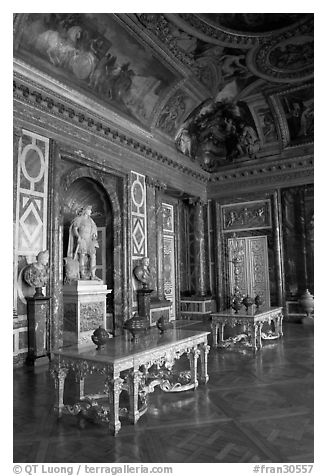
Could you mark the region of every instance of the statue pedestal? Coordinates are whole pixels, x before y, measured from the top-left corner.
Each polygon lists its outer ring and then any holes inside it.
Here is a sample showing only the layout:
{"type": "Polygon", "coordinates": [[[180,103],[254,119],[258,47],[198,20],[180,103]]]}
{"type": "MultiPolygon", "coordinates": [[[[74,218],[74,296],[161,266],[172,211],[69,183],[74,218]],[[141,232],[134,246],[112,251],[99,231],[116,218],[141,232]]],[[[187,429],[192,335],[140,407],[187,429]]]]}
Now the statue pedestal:
{"type": "Polygon", "coordinates": [[[150,295],[153,291],[152,289],[144,288],[137,290],[138,311],[138,315],[144,317],[146,317],[150,322],[150,295]]]}
{"type": "Polygon", "coordinates": [[[45,296],[36,296],[27,298],[28,333],[28,351],[27,362],[34,363],[37,358],[46,356],[49,352],[49,309],[50,297],[45,296]]]}
{"type": "Polygon", "coordinates": [[[63,288],[64,313],[63,328],[63,346],[76,344],[81,345],[84,343],[92,343],[91,336],[96,329],[101,325],[106,330],[106,295],[112,291],[101,281],[91,280],[78,280],[69,284],[65,284],[63,288]]]}
{"type": "Polygon", "coordinates": [[[181,297],[181,310],[180,314],[182,319],[195,320],[203,320],[205,321],[210,319],[211,313],[216,311],[216,303],[214,299],[209,296],[205,297],[197,296],[188,297],[181,297]]]}

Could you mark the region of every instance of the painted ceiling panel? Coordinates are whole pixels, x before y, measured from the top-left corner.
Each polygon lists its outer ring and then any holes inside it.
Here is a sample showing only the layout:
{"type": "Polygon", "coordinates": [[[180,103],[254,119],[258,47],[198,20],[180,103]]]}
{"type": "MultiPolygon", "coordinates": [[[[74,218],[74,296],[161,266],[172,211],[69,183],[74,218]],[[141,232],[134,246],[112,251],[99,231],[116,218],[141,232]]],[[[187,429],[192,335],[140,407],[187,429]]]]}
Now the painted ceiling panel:
{"type": "Polygon", "coordinates": [[[19,29],[18,39],[15,43],[15,55],[63,83],[94,99],[156,135],[174,144],[177,150],[209,172],[232,169],[247,162],[259,161],[280,154],[284,149],[313,143],[313,61],[314,55],[313,14],[283,13],[223,13],[198,14],[188,13],[172,14],[150,13],[134,14],[49,13],[45,14],[25,14],[19,29]]]}
{"type": "Polygon", "coordinates": [[[37,14],[28,14],[22,29],[18,53],[40,69],[73,86],[99,97],[101,101],[106,102],[131,118],[145,124],[149,124],[154,109],[161,95],[176,81],[177,77],[171,70],[156,58],[150,50],[144,47],[132,32],[122,27],[114,15],[106,14],[77,13],[71,14],[37,14]]]}

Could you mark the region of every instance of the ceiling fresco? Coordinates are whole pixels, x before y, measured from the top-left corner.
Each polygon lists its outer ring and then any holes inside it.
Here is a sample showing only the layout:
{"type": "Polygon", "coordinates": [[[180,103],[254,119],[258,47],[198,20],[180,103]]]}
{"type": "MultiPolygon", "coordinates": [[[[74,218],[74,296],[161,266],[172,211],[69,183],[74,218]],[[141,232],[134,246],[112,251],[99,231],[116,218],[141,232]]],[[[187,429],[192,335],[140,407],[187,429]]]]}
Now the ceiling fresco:
{"type": "Polygon", "coordinates": [[[314,90],[313,85],[306,85],[299,87],[290,89],[280,93],[276,97],[277,101],[276,102],[277,108],[281,115],[281,119],[283,126],[284,134],[283,138],[285,145],[289,145],[292,146],[310,142],[313,142],[314,136],[314,90]]]}
{"type": "Polygon", "coordinates": [[[19,40],[15,46],[15,55],[65,84],[91,97],[175,145],[176,150],[192,161],[196,161],[208,172],[237,167],[247,162],[263,160],[285,148],[313,142],[313,70],[314,53],[313,14],[301,13],[212,13],[196,14],[190,13],[92,14],[88,13],[50,14],[25,14],[20,26],[19,40]]]}
{"type": "Polygon", "coordinates": [[[222,28],[231,30],[257,34],[277,30],[288,27],[302,19],[303,15],[298,13],[291,13],[287,14],[283,13],[207,13],[203,14],[199,14],[198,16],[222,28]]]}
{"type": "Polygon", "coordinates": [[[103,101],[115,107],[122,112],[143,123],[148,124],[152,113],[161,94],[176,80],[176,76],[132,35],[116,21],[113,15],[103,14],[52,14],[30,14],[26,20],[22,30],[21,39],[18,52],[26,57],[35,65],[58,78],[99,97],[103,101]]]}

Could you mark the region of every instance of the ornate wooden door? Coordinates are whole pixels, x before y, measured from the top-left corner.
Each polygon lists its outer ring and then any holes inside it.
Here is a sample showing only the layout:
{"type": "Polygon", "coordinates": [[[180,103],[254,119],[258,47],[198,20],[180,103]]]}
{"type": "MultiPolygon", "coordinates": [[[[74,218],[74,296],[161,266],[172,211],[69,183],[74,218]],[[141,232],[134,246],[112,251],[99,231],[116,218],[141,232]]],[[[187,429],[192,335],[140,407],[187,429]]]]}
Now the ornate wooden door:
{"type": "Polygon", "coordinates": [[[175,289],[176,285],[175,280],[175,245],[174,222],[174,210],[173,205],[164,203],[162,203],[163,213],[163,262],[164,286],[164,294],[166,299],[171,301],[172,305],[170,309],[170,319],[176,319],[176,294],[175,289]]]}
{"type": "MultiPolygon", "coordinates": [[[[237,238],[237,242],[239,253],[239,258],[236,265],[236,271],[238,274],[238,282],[241,293],[253,297],[259,294],[265,304],[270,307],[269,267],[268,262],[268,257],[267,236],[258,236],[256,237],[247,237],[237,238]]],[[[233,294],[235,281],[235,267],[232,261],[232,254],[229,250],[229,264],[230,286],[230,293],[233,294]]],[[[231,250],[231,238],[228,241],[228,249],[231,250]]]]}

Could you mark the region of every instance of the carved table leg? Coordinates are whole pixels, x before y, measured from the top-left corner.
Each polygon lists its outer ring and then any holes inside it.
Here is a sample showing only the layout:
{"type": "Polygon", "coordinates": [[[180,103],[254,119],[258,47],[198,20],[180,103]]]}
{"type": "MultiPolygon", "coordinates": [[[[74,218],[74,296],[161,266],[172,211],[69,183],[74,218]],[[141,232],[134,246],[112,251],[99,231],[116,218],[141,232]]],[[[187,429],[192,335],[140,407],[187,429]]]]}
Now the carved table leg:
{"type": "Polygon", "coordinates": [[[224,331],[225,323],[219,323],[219,338],[218,345],[221,345],[222,346],[224,342],[224,331]]]}
{"type": "Polygon", "coordinates": [[[142,377],[142,373],[136,369],[134,369],[129,371],[127,382],[128,382],[129,395],[130,407],[128,417],[130,421],[135,425],[140,417],[138,406],[139,385],[142,377]]]}
{"type": "Polygon", "coordinates": [[[51,368],[51,373],[53,377],[55,382],[56,394],[56,401],[54,407],[54,412],[59,419],[62,415],[62,411],[64,407],[63,399],[64,393],[64,386],[66,377],[68,372],[68,368],[60,368],[60,364],[55,361],[51,368]]]}
{"type": "Polygon", "coordinates": [[[120,378],[119,375],[109,376],[107,380],[107,385],[109,400],[109,407],[110,415],[109,430],[112,431],[115,437],[119,431],[121,427],[121,423],[119,419],[119,399],[122,388],[123,383],[123,379],[120,378]]]}
{"type": "Polygon", "coordinates": [[[81,400],[84,396],[84,386],[85,382],[84,378],[81,378],[79,382],[79,390],[80,398],[81,400]]]}
{"type": "Polygon", "coordinates": [[[190,362],[191,380],[191,384],[194,385],[194,388],[197,388],[198,384],[197,373],[197,363],[200,352],[196,346],[195,348],[193,348],[188,352],[187,356],[190,362]]]}
{"type": "Polygon", "coordinates": [[[214,348],[218,347],[217,346],[217,340],[218,328],[218,324],[213,322],[211,323],[212,337],[212,343],[214,348]]]}
{"type": "Polygon", "coordinates": [[[280,313],[277,317],[275,321],[275,326],[276,332],[279,336],[280,337],[284,336],[283,335],[282,325],[283,317],[282,313],[280,313]]]}
{"type": "Polygon", "coordinates": [[[262,347],[262,331],[263,323],[261,322],[260,321],[257,325],[257,348],[261,349],[262,347]]]}
{"type": "Polygon", "coordinates": [[[253,350],[256,351],[257,349],[257,334],[258,328],[257,324],[254,323],[251,327],[251,341],[253,350]]]}
{"type": "Polygon", "coordinates": [[[209,381],[209,376],[207,372],[207,363],[208,355],[210,348],[210,346],[205,343],[204,343],[200,345],[200,356],[201,372],[200,381],[205,384],[209,381]]]}

